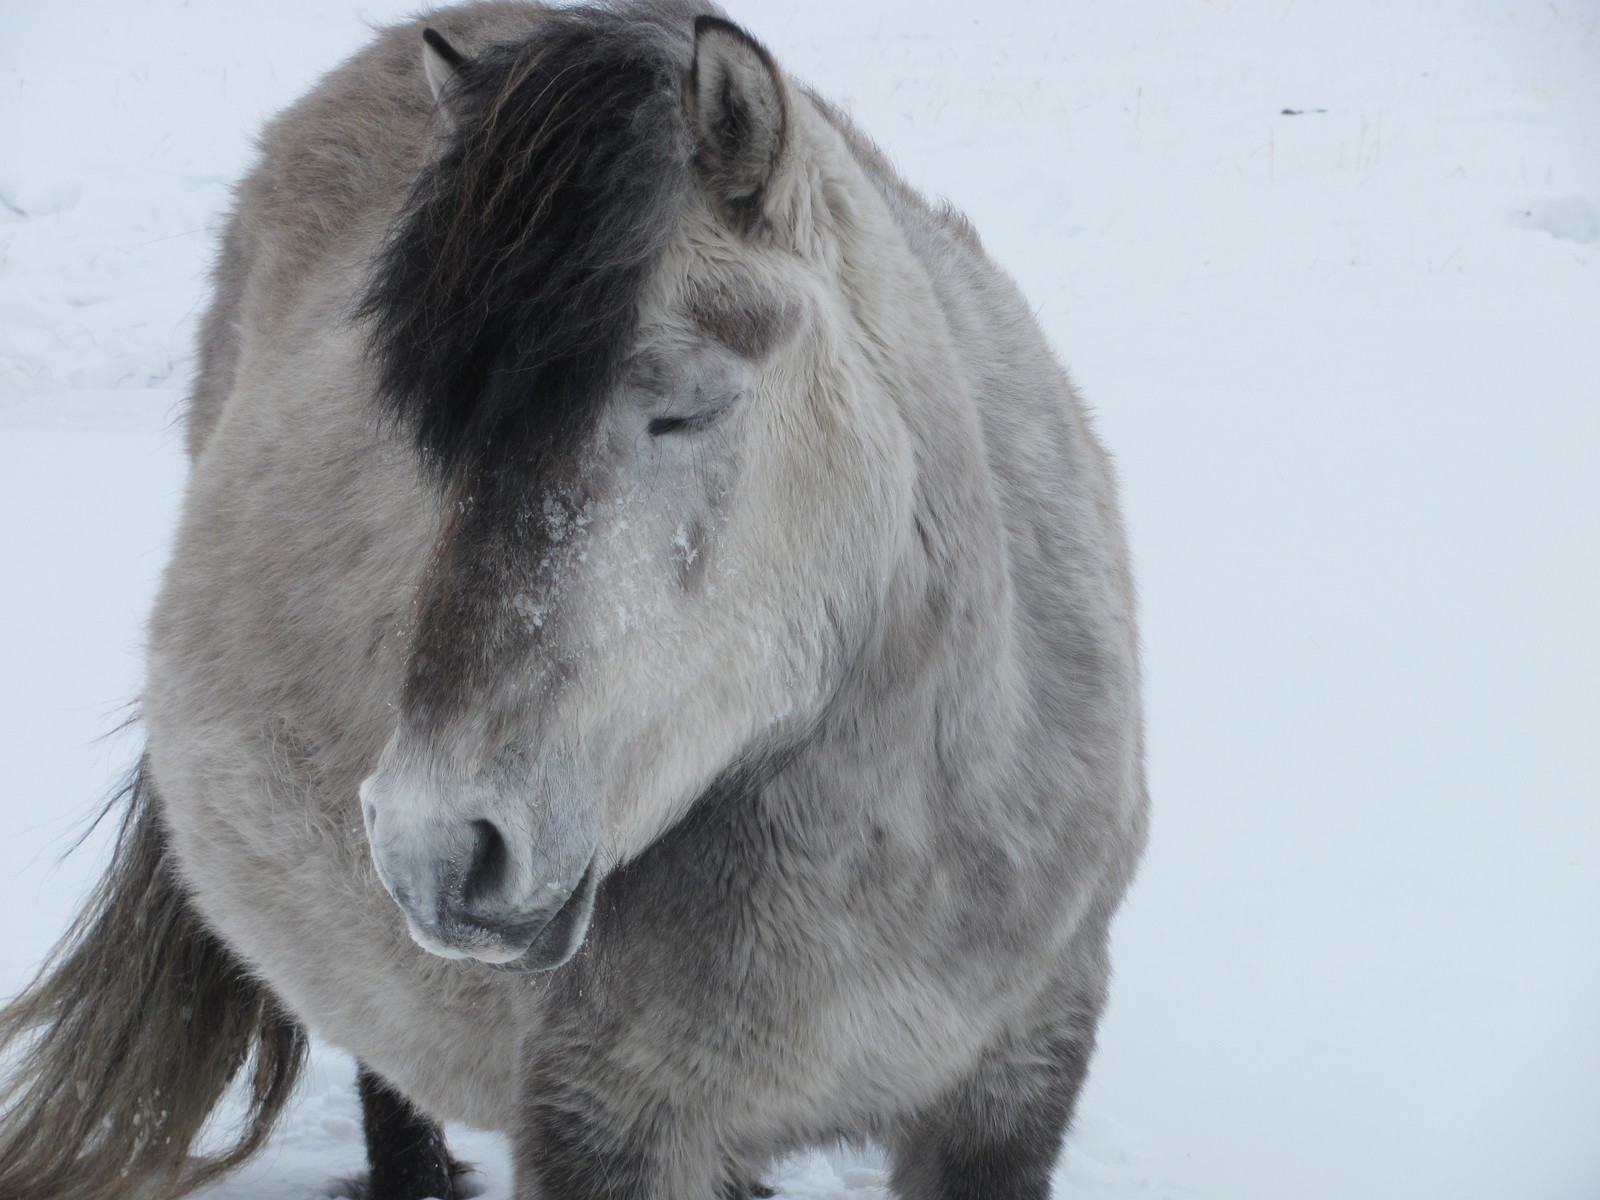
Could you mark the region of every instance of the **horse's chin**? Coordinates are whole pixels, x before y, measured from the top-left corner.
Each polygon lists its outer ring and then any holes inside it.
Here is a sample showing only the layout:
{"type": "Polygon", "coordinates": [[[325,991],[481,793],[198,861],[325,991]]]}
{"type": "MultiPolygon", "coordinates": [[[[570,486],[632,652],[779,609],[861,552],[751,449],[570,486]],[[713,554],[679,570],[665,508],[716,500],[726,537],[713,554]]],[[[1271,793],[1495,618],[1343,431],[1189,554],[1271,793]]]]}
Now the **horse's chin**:
{"type": "Polygon", "coordinates": [[[491,969],[504,972],[535,972],[551,970],[565,964],[574,954],[583,941],[592,916],[599,875],[595,863],[591,862],[569,897],[550,919],[534,936],[531,942],[520,955],[500,961],[478,960],[491,969]]]}

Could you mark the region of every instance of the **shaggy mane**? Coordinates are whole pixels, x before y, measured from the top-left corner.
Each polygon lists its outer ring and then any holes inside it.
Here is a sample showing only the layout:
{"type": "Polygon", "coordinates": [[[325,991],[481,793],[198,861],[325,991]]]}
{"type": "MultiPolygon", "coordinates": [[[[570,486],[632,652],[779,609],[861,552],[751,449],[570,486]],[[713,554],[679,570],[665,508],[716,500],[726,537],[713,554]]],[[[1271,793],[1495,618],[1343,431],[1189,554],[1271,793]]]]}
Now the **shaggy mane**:
{"type": "Polygon", "coordinates": [[[424,168],[375,264],[356,313],[371,321],[370,351],[379,375],[378,395],[384,411],[410,430],[425,458],[446,478],[512,482],[547,465],[588,428],[616,374],[638,320],[638,301],[680,212],[693,149],[681,101],[690,31],[594,7],[552,11],[527,40],[496,45],[462,64],[444,102],[455,127],[442,154],[424,168]]]}

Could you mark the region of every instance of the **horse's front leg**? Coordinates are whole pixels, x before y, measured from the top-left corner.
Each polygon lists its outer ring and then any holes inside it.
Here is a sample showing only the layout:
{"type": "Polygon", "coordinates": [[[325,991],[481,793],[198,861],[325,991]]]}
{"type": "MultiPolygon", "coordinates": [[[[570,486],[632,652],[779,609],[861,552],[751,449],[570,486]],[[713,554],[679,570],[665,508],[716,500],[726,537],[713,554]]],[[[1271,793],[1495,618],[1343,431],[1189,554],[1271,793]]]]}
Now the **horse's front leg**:
{"type": "Polygon", "coordinates": [[[1074,997],[1070,994],[1042,1024],[990,1048],[964,1080],[935,1103],[900,1122],[891,1142],[894,1193],[904,1200],[1049,1200],[1052,1173],[1088,1066],[1101,1002],[1098,995],[1074,997]]]}
{"type": "Polygon", "coordinates": [[[358,1088],[361,1100],[369,1170],[361,1200],[461,1200],[467,1194],[459,1185],[468,1169],[449,1154],[442,1128],[420,1112],[373,1071],[362,1065],[358,1073],[358,1088]]]}
{"type": "Polygon", "coordinates": [[[564,1056],[547,1058],[524,1091],[519,1134],[514,1139],[517,1200],[719,1200],[760,1194],[745,1172],[732,1169],[719,1152],[713,1130],[715,1117],[667,1079],[622,1077],[613,1065],[584,1054],[566,1062],[564,1056]]]}

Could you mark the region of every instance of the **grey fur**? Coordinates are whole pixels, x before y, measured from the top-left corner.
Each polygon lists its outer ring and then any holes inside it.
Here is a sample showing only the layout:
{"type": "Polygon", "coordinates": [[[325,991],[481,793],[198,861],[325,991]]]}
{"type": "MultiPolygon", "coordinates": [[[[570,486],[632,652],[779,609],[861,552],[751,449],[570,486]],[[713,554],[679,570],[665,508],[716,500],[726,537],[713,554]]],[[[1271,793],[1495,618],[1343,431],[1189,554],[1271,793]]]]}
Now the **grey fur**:
{"type": "MultiPolygon", "coordinates": [[[[1145,809],[1133,593],[1109,465],[1023,300],[959,215],[927,205],[843,117],[714,22],[713,70],[768,120],[759,187],[726,145],[689,197],[641,310],[635,358],[650,370],[623,383],[577,452],[581,503],[532,494],[519,518],[542,526],[538,563],[450,557],[473,495],[471,479],[442,486],[407,437],[378,418],[363,332],[344,318],[417,170],[450,131],[437,117],[419,46],[429,25],[466,56],[538,29],[539,7],[493,2],[443,10],[386,32],[270,126],[225,238],[188,426],[195,465],[179,538],[154,617],[146,710],[152,763],[185,884],[208,922],[306,1024],[353,1052],[429,1115],[507,1131],[517,1148],[517,1195],[704,1199],[757,1178],[777,1154],[838,1137],[884,1144],[901,1197],[1041,1195],[1089,1057],[1107,982],[1106,933],[1145,840],[1145,809]],[[492,822],[515,859],[495,903],[525,913],[545,862],[561,860],[559,887],[590,853],[603,877],[586,940],[558,969],[518,974],[484,970],[514,953],[434,929],[424,952],[379,878],[356,794],[369,777],[384,820],[404,825],[384,873],[446,871],[471,821],[492,822]],[[447,721],[411,719],[401,688],[416,639],[449,636],[423,601],[444,569],[494,612],[520,614],[497,671],[447,721]],[[707,288],[727,298],[721,317],[706,313],[707,288]]],[[[624,10],[650,23],[691,71],[693,7],[660,0],[624,10]]]]}

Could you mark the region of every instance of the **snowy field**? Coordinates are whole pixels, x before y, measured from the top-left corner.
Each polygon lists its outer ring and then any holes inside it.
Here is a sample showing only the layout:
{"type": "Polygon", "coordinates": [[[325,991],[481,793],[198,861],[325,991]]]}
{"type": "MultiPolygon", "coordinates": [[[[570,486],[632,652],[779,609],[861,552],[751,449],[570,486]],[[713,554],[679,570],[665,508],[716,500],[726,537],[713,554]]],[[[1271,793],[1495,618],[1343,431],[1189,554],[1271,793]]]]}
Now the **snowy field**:
{"type": "MultiPolygon", "coordinates": [[[[1117,931],[1115,999],[1056,1194],[1066,1200],[1596,1200],[1600,1195],[1600,453],[1600,4],[1397,0],[1252,3],[750,0],[733,9],[792,72],[846,105],[919,187],[954,200],[1024,287],[1119,460],[1143,595],[1155,821],[1154,844],[1117,931]]],[[[139,692],[141,624],[161,569],[185,474],[172,417],[185,385],[212,231],[260,123],[407,5],[326,0],[10,0],[0,12],[0,742],[0,994],[21,987],[98,871],[103,837],[57,861],[136,745],[105,735],[139,692]]],[[[210,1200],[319,1197],[362,1159],[350,1063],[322,1048],[297,1107],[274,1146],[210,1200]]],[[[790,1200],[884,1196],[881,1163],[836,1153],[791,1163],[776,1181],[790,1200]]],[[[489,1200],[509,1197],[505,1149],[492,1137],[454,1130],[458,1150],[481,1163],[489,1200]]]]}

